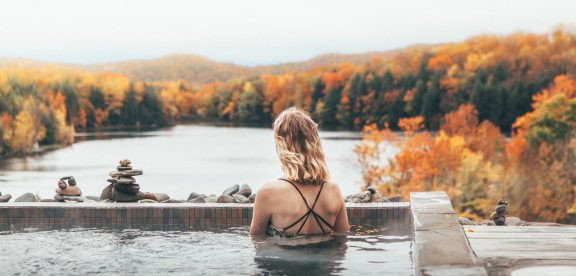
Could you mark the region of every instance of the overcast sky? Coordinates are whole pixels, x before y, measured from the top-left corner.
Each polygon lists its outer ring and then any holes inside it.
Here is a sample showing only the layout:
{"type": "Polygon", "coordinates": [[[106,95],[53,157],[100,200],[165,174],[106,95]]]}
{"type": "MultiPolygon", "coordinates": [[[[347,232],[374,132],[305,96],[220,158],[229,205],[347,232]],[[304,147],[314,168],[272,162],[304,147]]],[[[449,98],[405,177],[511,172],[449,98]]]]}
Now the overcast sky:
{"type": "Polygon", "coordinates": [[[219,61],[250,65],[268,64],[304,60],[323,53],[355,53],[392,49],[418,43],[432,43],[458,41],[481,33],[504,34],[518,31],[547,32],[560,23],[571,25],[576,23],[576,1],[561,1],[493,0],[471,1],[460,0],[384,1],[293,0],[289,1],[263,0],[74,0],[0,0],[0,57],[17,57],[82,64],[134,59],[149,59],[172,53],[195,53],[219,61]]]}

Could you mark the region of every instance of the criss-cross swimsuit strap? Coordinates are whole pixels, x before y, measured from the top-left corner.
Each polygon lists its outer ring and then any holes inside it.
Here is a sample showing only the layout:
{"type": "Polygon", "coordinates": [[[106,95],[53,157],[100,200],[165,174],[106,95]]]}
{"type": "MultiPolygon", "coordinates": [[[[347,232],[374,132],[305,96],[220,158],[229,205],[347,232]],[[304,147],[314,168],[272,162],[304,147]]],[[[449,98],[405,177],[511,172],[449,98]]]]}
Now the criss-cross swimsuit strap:
{"type": "Polygon", "coordinates": [[[324,183],[321,184],[319,191],[312,206],[309,205],[306,199],[298,187],[291,181],[287,179],[281,178],[279,179],[289,183],[295,188],[302,198],[308,210],[305,214],[292,224],[283,229],[287,230],[293,227],[299,223],[303,220],[303,221],[296,233],[297,236],[300,232],[310,216],[312,215],[317,222],[323,234],[327,234],[322,224],[323,222],[331,231],[334,227],[329,223],[317,213],[314,209],[317,203],[323,188],[324,183]]]}

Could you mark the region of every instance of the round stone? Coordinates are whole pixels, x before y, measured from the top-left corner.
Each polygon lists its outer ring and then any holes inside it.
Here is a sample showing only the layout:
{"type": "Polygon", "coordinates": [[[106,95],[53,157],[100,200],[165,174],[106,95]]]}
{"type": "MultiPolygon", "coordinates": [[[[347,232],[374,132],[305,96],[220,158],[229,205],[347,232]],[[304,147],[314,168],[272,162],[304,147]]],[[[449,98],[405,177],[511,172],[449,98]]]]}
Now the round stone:
{"type": "Polygon", "coordinates": [[[117,184],[113,184],[115,189],[116,189],[124,193],[133,194],[139,193],[140,187],[138,184],[123,184],[115,183],[117,184]]]}
{"type": "Polygon", "coordinates": [[[188,201],[188,202],[193,203],[206,203],[206,202],[205,198],[201,197],[197,197],[195,198],[194,198],[188,201]]]}
{"type": "Polygon", "coordinates": [[[225,195],[221,195],[217,200],[216,202],[219,203],[235,203],[235,198],[233,196],[225,195]]]}
{"type": "Polygon", "coordinates": [[[104,188],[100,196],[100,201],[108,200],[112,198],[112,196],[113,184],[110,184],[104,188]]]}
{"type": "Polygon", "coordinates": [[[61,179],[58,181],[58,187],[61,189],[65,189],[67,186],[66,182],[61,179]]]}
{"type": "Polygon", "coordinates": [[[249,197],[252,193],[252,191],[251,187],[247,184],[242,184],[240,187],[238,192],[236,193],[245,197],[249,197]]]}
{"type": "Polygon", "coordinates": [[[127,166],[131,164],[131,161],[127,159],[123,159],[125,160],[120,160],[119,163],[121,166],[127,166]]]}
{"type": "Polygon", "coordinates": [[[136,181],[136,179],[132,177],[121,177],[117,179],[116,183],[119,184],[124,184],[122,185],[130,184],[134,184],[136,181]]]}
{"type": "Polygon", "coordinates": [[[4,194],[6,195],[1,195],[0,198],[0,203],[2,203],[10,201],[10,199],[13,197],[9,194],[4,194]]]}
{"type": "Polygon", "coordinates": [[[73,186],[71,185],[62,190],[60,187],[56,189],[56,193],[63,196],[78,196],[82,195],[82,193],[79,187],[75,185],[73,186]]]}
{"type": "Polygon", "coordinates": [[[495,211],[499,214],[504,214],[505,210],[506,212],[506,208],[507,206],[505,205],[498,205],[495,210],[497,210],[495,211]]]}
{"type": "Polygon", "coordinates": [[[246,197],[242,195],[238,194],[234,194],[236,195],[233,195],[234,201],[237,203],[250,203],[250,200],[246,197]]]}
{"type": "Polygon", "coordinates": [[[124,177],[142,175],[143,173],[143,171],[139,169],[131,169],[133,170],[119,171],[114,171],[109,173],[110,176],[113,177],[124,177]]]}
{"type": "Polygon", "coordinates": [[[115,188],[113,189],[112,190],[112,200],[113,200],[117,202],[136,202],[143,199],[143,194],[142,192],[138,192],[135,194],[124,193],[115,188]]]}
{"type": "Polygon", "coordinates": [[[114,178],[110,178],[106,180],[108,182],[113,184],[118,182],[118,179],[114,178]]]}
{"type": "Polygon", "coordinates": [[[117,170],[120,171],[132,170],[134,168],[131,166],[117,166],[117,170]]]}
{"type": "Polygon", "coordinates": [[[239,191],[241,185],[235,184],[224,190],[223,195],[230,196],[231,196],[239,191]]]}

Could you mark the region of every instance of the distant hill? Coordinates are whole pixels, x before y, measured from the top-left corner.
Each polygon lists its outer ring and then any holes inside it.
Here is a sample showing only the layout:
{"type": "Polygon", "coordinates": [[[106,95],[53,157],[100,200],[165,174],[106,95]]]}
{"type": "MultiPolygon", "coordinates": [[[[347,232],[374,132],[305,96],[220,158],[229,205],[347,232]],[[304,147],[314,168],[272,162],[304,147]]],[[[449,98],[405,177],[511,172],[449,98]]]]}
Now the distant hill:
{"type": "Polygon", "coordinates": [[[223,82],[236,77],[247,77],[264,73],[271,74],[282,74],[288,72],[301,72],[310,70],[320,66],[326,66],[343,63],[349,63],[360,65],[370,62],[375,57],[380,57],[384,62],[404,50],[410,48],[429,48],[429,45],[418,45],[400,49],[387,51],[352,54],[325,54],[314,57],[308,60],[281,64],[249,67],[228,63],[221,63],[202,56],[190,54],[173,54],[154,59],[144,60],[132,60],[90,65],[80,65],[46,62],[27,59],[8,58],[0,59],[0,67],[34,67],[53,66],[80,69],[90,71],[120,73],[134,80],[147,81],[184,80],[194,83],[206,83],[219,81],[223,82]]]}
{"type": "Polygon", "coordinates": [[[155,59],[145,60],[134,60],[85,66],[85,69],[92,71],[121,73],[132,79],[147,81],[178,80],[185,80],[193,82],[204,83],[219,81],[224,81],[236,77],[243,77],[248,75],[254,71],[246,67],[228,63],[221,63],[214,61],[202,56],[189,54],[174,54],[155,59]]]}

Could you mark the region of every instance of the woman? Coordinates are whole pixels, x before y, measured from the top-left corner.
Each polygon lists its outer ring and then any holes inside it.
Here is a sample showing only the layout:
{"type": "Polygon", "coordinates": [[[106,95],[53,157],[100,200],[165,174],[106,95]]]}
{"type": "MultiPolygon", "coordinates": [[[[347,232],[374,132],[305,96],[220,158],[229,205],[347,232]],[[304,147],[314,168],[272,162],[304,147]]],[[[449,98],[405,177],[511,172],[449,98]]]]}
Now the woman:
{"type": "Polygon", "coordinates": [[[279,179],[266,184],[259,190],[254,204],[252,221],[250,231],[250,235],[261,235],[268,234],[289,237],[304,235],[344,233],[349,231],[349,224],[343,198],[338,186],[334,183],[328,181],[328,172],[316,124],[305,112],[293,107],[282,112],[276,119],[274,123],[274,132],[277,151],[284,176],[279,179]]]}

